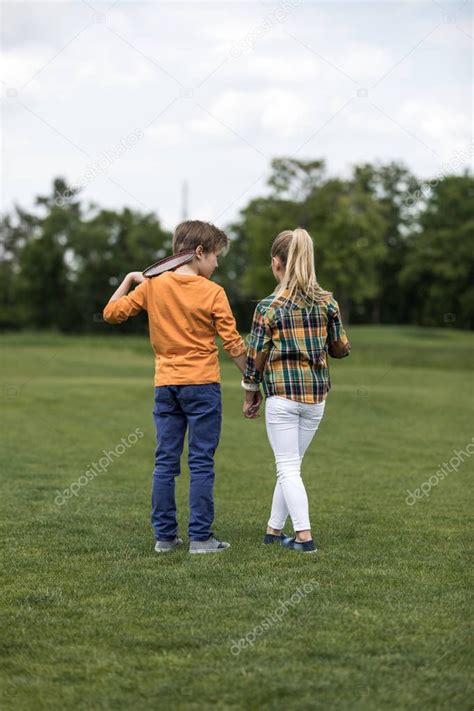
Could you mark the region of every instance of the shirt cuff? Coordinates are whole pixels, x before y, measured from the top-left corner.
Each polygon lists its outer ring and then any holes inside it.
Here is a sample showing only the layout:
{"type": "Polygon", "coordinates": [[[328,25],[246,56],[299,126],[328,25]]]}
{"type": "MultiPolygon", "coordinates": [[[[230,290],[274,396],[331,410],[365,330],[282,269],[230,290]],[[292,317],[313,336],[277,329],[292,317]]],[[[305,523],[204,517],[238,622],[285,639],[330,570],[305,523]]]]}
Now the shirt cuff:
{"type": "Polygon", "coordinates": [[[227,345],[224,345],[224,348],[231,358],[235,358],[245,353],[246,353],[246,348],[242,339],[236,343],[227,345]]]}
{"type": "Polygon", "coordinates": [[[117,323],[117,320],[114,314],[114,303],[116,302],[111,302],[106,305],[103,310],[103,318],[105,322],[112,323],[112,324],[117,323]]]}
{"type": "Polygon", "coordinates": [[[247,368],[243,376],[243,382],[250,384],[260,384],[261,382],[260,372],[256,369],[247,368]]]}

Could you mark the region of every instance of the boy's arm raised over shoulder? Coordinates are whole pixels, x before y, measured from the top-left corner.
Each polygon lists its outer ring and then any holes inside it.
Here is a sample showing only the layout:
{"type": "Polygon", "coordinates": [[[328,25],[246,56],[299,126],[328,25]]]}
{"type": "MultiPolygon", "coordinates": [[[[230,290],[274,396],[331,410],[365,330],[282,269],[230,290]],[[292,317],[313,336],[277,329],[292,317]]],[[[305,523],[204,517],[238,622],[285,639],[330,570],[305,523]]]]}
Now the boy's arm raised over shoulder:
{"type": "Polygon", "coordinates": [[[340,359],[349,355],[351,348],[350,343],[345,333],[341,318],[338,304],[336,300],[332,298],[328,305],[327,341],[329,356],[340,359]]]}
{"type": "Polygon", "coordinates": [[[212,314],[217,332],[223,342],[224,348],[241,372],[243,373],[245,368],[245,356],[246,350],[244,342],[237,329],[235,320],[225,292],[223,288],[219,288],[214,300],[212,308],[212,314]]]}
{"type": "Polygon", "coordinates": [[[127,274],[118,288],[111,297],[108,303],[103,310],[103,317],[106,322],[113,324],[120,323],[137,314],[142,310],[146,310],[147,306],[146,299],[146,286],[145,279],[141,272],[131,272],[127,274]],[[128,293],[131,287],[136,282],[139,286],[129,294],[128,293]]]}

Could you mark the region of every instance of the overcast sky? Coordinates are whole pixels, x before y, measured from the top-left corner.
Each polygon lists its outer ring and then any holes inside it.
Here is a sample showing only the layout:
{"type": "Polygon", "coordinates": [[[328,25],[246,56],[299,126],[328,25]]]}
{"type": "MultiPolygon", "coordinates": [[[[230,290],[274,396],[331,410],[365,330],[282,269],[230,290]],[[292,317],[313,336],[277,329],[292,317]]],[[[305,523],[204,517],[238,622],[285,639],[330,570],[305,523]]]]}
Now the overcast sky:
{"type": "Polygon", "coordinates": [[[472,4],[463,1],[317,2],[282,0],[278,2],[94,2],[3,2],[2,42],[2,210],[9,210],[15,201],[29,207],[37,194],[49,193],[52,179],[60,174],[73,184],[84,184],[83,197],[106,207],[129,207],[156,212],[171,228],[181,217],[182,182],[189,181],[189,216],[227,225],[251,197],[265,193],[270,161],[274,156],[295,156],[301,159],[326,159],[329,173],[346,175],[355,162],[402,160],[420,177],[432,176],[449,167],[456,173],[469,164],[468,147],[472,140],[472,4]]]}

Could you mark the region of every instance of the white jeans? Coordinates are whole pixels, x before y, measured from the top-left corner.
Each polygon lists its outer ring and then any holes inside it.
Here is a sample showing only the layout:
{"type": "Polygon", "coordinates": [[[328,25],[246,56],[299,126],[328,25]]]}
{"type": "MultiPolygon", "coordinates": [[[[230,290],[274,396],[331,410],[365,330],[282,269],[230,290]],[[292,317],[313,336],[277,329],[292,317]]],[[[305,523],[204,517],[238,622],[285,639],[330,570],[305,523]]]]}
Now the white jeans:
{"type": "Polygon", "coordinates": [[[271,513],[268,526],[278,530],[284,527],[289,513],[295,531],[310,530],[309,510],[307,495],[301,475],[301,465],[305,452],[317,430],[324,413],[325,402],[310,404],[296,401],[277,396],[271,396],[266,399],[265,412],[267,434],[275,456],[277,480],[274,492],[271,513]]]}

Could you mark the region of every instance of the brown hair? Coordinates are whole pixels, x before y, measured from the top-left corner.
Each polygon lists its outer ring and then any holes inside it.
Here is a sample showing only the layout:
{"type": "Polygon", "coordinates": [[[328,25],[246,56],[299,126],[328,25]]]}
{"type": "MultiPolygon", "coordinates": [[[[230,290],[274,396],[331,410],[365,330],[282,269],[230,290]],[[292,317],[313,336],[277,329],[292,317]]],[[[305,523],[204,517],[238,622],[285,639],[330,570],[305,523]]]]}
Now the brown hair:
{"type": "Polygon", "coordinates": [[[173,237],[172,248],[173,254],[186,250],[195,249],[201,244],[205,253],[208,254],[213,252],[216,253],[224,251],[229,247],[229,239],[224,232],[211,223],[195,220],[189,220],[179,224],[176,228],[173,237]]]}
{"type": "Polygon", "coordinates": [[[301,228],[297,228],[293,230],[285,230],[276,237],[271,247],[271,256],[279,258],[285,271],[284,275],[275,292],[278,297],[284,290],[288,291],[288,301],[298,296],[303,297],[306,302],[312,303],[326,299],[331,294],[318,285],[315,271],[314,258],[314,246],[311,238],[307,231],[301,228]]]}

